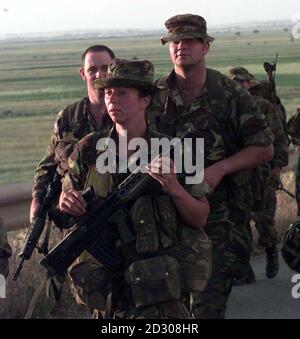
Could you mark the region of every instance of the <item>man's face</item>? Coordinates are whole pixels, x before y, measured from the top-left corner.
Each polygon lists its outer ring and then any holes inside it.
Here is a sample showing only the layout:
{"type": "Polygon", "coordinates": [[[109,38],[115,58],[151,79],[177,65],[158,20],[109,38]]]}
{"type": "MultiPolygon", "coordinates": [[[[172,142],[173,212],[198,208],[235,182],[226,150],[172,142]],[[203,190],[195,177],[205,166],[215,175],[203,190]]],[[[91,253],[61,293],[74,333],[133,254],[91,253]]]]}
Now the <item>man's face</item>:
{"type": "Polygon", "coordinates": [[[112,87],[104,89],[105,97],[105,102],[107,109],[109,115],[113,122],[121,124],[127,123],[135,120],[139,121],[139,118],[143,117],[146,108],[151,100],[150,96],[143,97],[139,95],[139,91],[135,88],[119,87],[112,87]]]}
{"type": "Polygon", "coordinates": [[[182,39],[184,40],[172,41],[170,42],[169,49],[171,59],[174,65],[180,67],[187,67],[196,65],[202,62],[204,56],[208,53],[209,47],[208,43],[204,43],[197,39],[182,39]]]}
{"type": "Polygon", "coordinates": [[[93,86],[93,81],[99,78],[106,77],[107,75],[108,67],[112,60],[109,54],[105,50],[100,52],[91,52],[87,53],[85,59],[84,63],[84,67],[80,67],[80,74],[83,80],[86,81],[87,88],[89,96],[94,94],[98,94],[100,90],[95,90],[93,86]]]}

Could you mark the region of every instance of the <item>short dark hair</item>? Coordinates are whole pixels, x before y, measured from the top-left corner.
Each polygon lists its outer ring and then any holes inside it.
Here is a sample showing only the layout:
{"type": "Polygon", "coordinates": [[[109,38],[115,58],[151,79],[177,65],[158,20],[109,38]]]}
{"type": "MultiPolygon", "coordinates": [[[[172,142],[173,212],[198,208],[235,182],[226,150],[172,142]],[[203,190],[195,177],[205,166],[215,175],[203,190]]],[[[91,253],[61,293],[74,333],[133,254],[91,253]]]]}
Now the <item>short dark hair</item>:
{"type": "Polygon", "coordinates": [[[84,64],[86,55],[91,52],[107,52],[113,60],[115,57],[115,55],[113,51],[108,47],[104,45],[94,45],[87,48],[82,55],[81,59],[82,67],[84,64]]]}

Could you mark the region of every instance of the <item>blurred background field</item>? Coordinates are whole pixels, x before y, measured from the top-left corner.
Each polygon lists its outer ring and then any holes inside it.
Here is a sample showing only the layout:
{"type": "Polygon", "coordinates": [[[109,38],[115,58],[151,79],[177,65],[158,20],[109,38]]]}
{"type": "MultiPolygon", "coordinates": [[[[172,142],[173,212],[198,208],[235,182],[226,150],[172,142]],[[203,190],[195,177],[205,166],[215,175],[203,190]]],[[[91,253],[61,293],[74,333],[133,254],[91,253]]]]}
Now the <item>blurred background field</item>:
{"type": "MultiPolygon", "coordinates": [[[[157,78],[171,71],[171,64],[169,58],[168,47],[160,45],[159,36],[148,36],[146,37],[129,37],[87,40],[8,42],[0,41],[0,184],[32,180],[33,170],[45,151],[56,115],[60,109],[73,102],[85,95],[85,87],[78,73],[82,52],[89,46],[95,44],[105,44],[112,48],[118,57],[148,59],[154,63],[157,78]]],[[[276,79],[278,92],[289,114],[295,111],[300,105],[300,39],[291,42],[289,33],[282,30],[277,32],[252,32],[240,34],[222,35],[216,35],[216,39],[208,56],[208,67],[214,68],[222,72],[227,72],[228,68],[235,65],[242,65],[246,67],[259,79],[265,79],[266,75],[262,65],[266,61],[273,61],[277,51],[279,56],[276,79]]]]}

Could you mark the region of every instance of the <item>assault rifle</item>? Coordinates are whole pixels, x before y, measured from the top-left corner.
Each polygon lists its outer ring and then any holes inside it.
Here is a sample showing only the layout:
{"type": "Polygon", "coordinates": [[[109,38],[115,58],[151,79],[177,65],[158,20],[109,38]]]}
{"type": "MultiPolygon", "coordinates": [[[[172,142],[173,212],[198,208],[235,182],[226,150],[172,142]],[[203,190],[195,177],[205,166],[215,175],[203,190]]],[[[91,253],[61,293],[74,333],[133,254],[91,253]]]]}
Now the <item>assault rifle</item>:
{"type": "MultiPolygon", "coordinates": [[[[105,200],[97,198],[93,203],[89,210],[74,226],[71,232],[59,243],[39,262],[48,269],[49,273],[56,277],[57,279],[62,280],[67,269],[80,255],[85,249],[91,254],[105,267],[113,273],[119,272],[123,266],[123,260],[121,255],[104,241],[101,236],[102,231],[101,226],[108,222],[116,225],[123,244],[128,244],[134,241],[135,237],[128,228],[125,220],[127,204],[135,199],[144,192],[145,188],[154,180],[151,176],[137,168],[134,172],[129,175],[117,188],[117,189],[109,194],[105,200]]],[[[193,133],[193,129],[188,128],[188,132],[184,134],[182,138],[186,137],[193,133]]],[[[175,146],[173,143],[168,151],[172,152],[175,146]]],[[[163,155],[161,152],[159,156],[163,155]]]]}
{"type": "Polygon", "coordinates": [[[275,79],[276,73],[277,63],[278,57],[278,53],[276,53],[276,55],[275,62],[270,63],[268,62],[264,62],[263,66],[268,76],[268,99],[273,105],[276,111],[281,119],[286,138],[288,142],[289,144],[290,142],[290,138],[287,129],[286,121],[287,119],[285,108],[283,106],[278,96],[277,95],[275,79]]]}
{"type": "Polygon", "coordinates": [[[269,92],[269,99],[273,104],[277,104],[276,84],[275,83],[276,70],[278,57],[278,53],[276,53],[276,55],[275,62],[269,63],[271,62],[264,62],[263,66],[268,76],[269,92]]]}
{"type": "Polygon", "coordinates": [[[49,183],[42,203],[38,211],[37,216],[33,220],[29,227],[24,245],[19,255],[21,260],[13,276],[12,280],[16,281],[18,277],[23,266],[24,261],[30,259],[34,250],[37,246],[40,237],[44,229],[48,213],[52,205],[55,201],[61,191],[61,183],[59,174],[55,173],[53,180],[49,183]]]}

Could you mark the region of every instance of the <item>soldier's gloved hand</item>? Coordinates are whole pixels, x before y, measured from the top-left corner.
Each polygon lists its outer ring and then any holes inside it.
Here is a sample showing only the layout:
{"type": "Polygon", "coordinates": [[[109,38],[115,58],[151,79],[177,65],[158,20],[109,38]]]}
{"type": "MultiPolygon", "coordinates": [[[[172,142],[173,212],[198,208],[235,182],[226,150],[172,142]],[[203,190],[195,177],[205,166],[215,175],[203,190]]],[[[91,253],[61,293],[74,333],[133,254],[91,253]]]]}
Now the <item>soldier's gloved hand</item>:
{"type": "Polygon", "coordinates": [[[59,201],[59,209],[64,212],[68,213],[75,216],[81,216],[85,214],[86,212],[86,203],[80,192],[73,189],[61,193],[59,201]]]}

